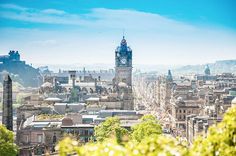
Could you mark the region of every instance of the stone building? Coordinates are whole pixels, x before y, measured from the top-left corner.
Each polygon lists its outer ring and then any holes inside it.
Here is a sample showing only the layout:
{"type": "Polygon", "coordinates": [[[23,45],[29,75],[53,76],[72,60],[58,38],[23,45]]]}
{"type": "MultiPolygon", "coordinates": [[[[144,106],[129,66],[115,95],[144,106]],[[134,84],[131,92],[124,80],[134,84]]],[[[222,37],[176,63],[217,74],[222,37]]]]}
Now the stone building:
{"type": "Polygon", "coordinates": [[[157,82],[156,80],[156,85],[155,89],[156,93],[156,101],[158,105],[159,105],[161,109],[166,111],[170,113],[171,115],[171,106],[170,104],[171,94],[174,82],[173,84],[173,78],[170,70],[168,70],[168,75],[166,76],[159,76],[157,82]]]}
{"type": "MultiPolygon", "coordinates": [[[[18,132],[20,134],[18,138],[18,146],[20,146],[20,155],[26,156],[34,154],[35,155],[41,155],[46,153],[46,152],[50,153],[55,152],[55,147],[58,140],[62,137],[60,124],[61,126],[61,121],[57,119],[51,119],[47,118],[43,120],[41,119],[37,119],[37,116],[33,115],[32,116],[27,118],[18,132]]],[[[50,116],[46,116],[44,117],[48,117],[50,116]]]]}
{"type": "Polygon", "coordinates": [[[202,100],[194,99],[188,100],[190,99],[185,100],[184,101],[182,97],[179,97],[175,100],[171,99],[172,111],[172,129],[176,129],[176,132],[180,134],[177,134],[184,137],[185,136],[186,124],[186,119],[187,115],[193,114],[197,114],[196,115],[200,114],[201,105],[203,105],[203,101],[202,100]]]}
{"type": "Polygon", "coordinates": [[[208,128],[212,125],[216,123],[221,121],[223,119],[221,118],[217,118],[206,116],[200,116],[193,114],[186,116],[186,138],[189,144],[192,144],[194,140],[198,135],[202,135],[206,136],[208,128]]]}

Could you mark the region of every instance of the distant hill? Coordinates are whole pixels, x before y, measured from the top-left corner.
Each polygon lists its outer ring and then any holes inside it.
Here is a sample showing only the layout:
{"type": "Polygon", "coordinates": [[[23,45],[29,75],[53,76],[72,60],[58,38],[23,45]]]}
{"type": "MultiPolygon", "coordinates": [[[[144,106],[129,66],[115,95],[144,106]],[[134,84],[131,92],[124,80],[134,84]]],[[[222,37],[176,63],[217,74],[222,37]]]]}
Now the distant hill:
{"type": "MultiPolygon", "coordinates": [[[[231,72],[236,74],[236,60],[219,60],[214,63],[210,63],[195,65],[183,65],[185,66],[179,65],[162,65],[158,64],[154,65],[140,64],[134,64],[133,67],[133,72],[141,70],[143,72],[156,72],[159,74],[167,74],[168,69],[172,69],[170,70],[175,74],[183,74],[194,73],[203,74],[206,65],[209,65],[212,74],[217,74],[225,72],[231,72]]],[[[100,63],[94,64],[81,64],[77,63],[79,64],[67,64],[63,65],[63,64],[58,65],[36,64],[36,66],[48,66],[50,70],[55,71],[53,72],[58,72],[59,69],[65,70],[74,69],[79,70],[83,70],[84,66],[87,70],[93,70],[110,69],[114,69],[114,64],[98,64],[100,63]]]]}
{"type": "Polygon", "coordinates": [[[184,73],[196,73],[203,74],[205,69],[206,65],[208,65],[210,69],[212,74],[217,74],[226,72],[235,73],[236,75],[236,60],[219,60],[221,61],[217,61],[214,63],[205,64],[199,65],[188,65],[173,69],[173,70],[176,74],[179,73],[179,74],[184,73]]]}
{"type": "MultiPolygon", "coordinates": [[[[21,61],[20,58],[18,51],[10,51],[8,55],[1,55],[0,58],[0,69],[1,75],[5,72],[6,72],[10,73],[12,80],[18,82],[25,87],[36,87],[42,83],[42,79],[39,72],[39,69],[35,69],[35,68],[31,66],[26,64],[25,61],[21,61]]],[[[3,76],[0,77],[1,82],[2,82],[2,78],[3,76]]]]}

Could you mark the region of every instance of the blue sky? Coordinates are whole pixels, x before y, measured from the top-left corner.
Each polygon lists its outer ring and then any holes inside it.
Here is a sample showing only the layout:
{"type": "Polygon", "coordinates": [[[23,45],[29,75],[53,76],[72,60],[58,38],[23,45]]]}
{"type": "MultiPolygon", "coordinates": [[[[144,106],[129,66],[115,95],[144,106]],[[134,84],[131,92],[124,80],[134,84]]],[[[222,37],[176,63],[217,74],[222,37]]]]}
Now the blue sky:
{"type": "Polygon", "coordinates": [[[12,49],[19,50],[23,59],[30,63],[58,64],[85,63],[83,64],[96,63],[114,63],[114,50],[121,40],[123,29],[125,29],[125,35],[129,45],[133,49],[134,63],[137,64],[198,64],[210,62],[223,59],[236,59],[236,1],[232,0],[126,0],[41,0],[0,0],[0,54],[4,54],[12,49]]]}

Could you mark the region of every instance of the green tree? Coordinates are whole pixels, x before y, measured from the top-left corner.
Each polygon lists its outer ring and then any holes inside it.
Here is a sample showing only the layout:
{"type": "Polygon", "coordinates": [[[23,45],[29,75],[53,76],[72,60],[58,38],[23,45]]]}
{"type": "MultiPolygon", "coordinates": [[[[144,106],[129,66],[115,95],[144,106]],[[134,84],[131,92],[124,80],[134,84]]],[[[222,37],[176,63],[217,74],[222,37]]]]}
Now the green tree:
{"type": "Polygon", "coordinates": [[[17,153],[18,149],[16,145],[14,143],[13,134],[14,133],[10,131],[5,128],[5,126],[1,125],[0,126],[0,155],[5,156],[15,156],[17,153]]]}
{"type": "Polygon", "coordinates": [[[232,155],[236,156],[236,106],[234,106],[228,110],[225,114],[223,119],[222,122],[212,126],[208,129],[208,133],[206,137],[200,136],[195,140],[191,150],[192,155],[214,156],[217,155],[225,155],[229,156],[232,155]]]}
{"type": "Polygon", "coordinates": [[[156,135],[160,135],[162,133],[162,129],[159,123],[158,124],[158,120],[152,115],[146,115],[141,118],[141,123],[138,124],[133,126],[132,129],[132,135],[131,133],[132,139],[133,139],[139,142],[143,140],[145,138],[151,135],[153,136],[156,135]]]}
{"type": "MultiPolygon", "coordinates": [[[[216,125],[210,127],[206,138],[200,137],[194,141],[193,147],[187,147],[186,142],[181,142],[176,139],[175,138],[157,134],[157,132],[153,130],[149,132],[150,136],[145,133],[142,134],[145,135],[139,142],[135,139],[126,142],[122,145],[118,143],[115,139],[105,139],[105,134],[103,134],[104,138],[104,141],[93,143],[89,143],[83,146],[78,147],[78,142],[74,140],[68,139],[63,141],[59,143],[59,152],[61,156],[66,156],[66,154],[70,154],[75,153],[82,156],[88,156],[92,155],[99,156],[111,156],[109,155],[118,156],[140,156],[144,155],[153,156],[161,155],[172,156],[178,155],[187,156],[217,156],[215,155],[224,156],[232,156],[236,155],[236,106],[234,106],[226,113],[222,122],[216,125]],[[153,131],[154,135],[150,133],[153,131]]],[[[157,120],[152,116],[148,115],[143,117],[140,125],[146,122],[153,122],[156,124],[158,124],[157,120]]],[[[115,118],[110,118],[106,125],[115,125],[119,123],[119,119],[115,118]]],[[[107,133],[109,128],[104,128],[107,133]]],[[[142,129],[145,131],[150,131],[147,129],[142,129]]],[[[160,128],[160,124],[158,127],[160,128]]]]}
{"type": "Polygon", "coordinates": [[[108,138],[113,138],[119,143],[121,143],[127,136],[128,138],[129,133],[126,129],[121,127],[119,118],[117,117],[109,117],[102,123],[95,127],[95,137],[97,141],[103,141],[108,138]]]}
{"type": "Polygon", "coordinates": [[[131,140],[123,145],[118,144],[115,140],[109,139],[106,140],[102,142],[91,143],[87,143],[86,145],[79,147],[75,145],[79,143],[73,140],[64,140],[62,147],[60,148],[60,152],[59,152],[61,156],[66,156],[66,154],[74,154],[76,153],[81,156],[92,156],[90,155],[97,156],[112,156],[110,155],[117,156],[142,156],[146,155],[151,156],[164,155],[168,156],[183,155],[183,156],[188,155],[188,150],[184,145],[180,144],[177,140],[173,138],[160,135],[157,135],[153,137],[148,137],[144,139],[140,142],[138,142],[131,140]]]}
{"type": "Polygon", "coordinates": [[[56,147],[56,150],[58,150],[60,154],[60,156],[66,156],[71,155],[75,153],[77,152],[75,151],[78,151],[79,146],[78,148],[79,143],[78,141],[74,139],[69,136],[65,137],[62,141],[60,141],[56,147]]]}

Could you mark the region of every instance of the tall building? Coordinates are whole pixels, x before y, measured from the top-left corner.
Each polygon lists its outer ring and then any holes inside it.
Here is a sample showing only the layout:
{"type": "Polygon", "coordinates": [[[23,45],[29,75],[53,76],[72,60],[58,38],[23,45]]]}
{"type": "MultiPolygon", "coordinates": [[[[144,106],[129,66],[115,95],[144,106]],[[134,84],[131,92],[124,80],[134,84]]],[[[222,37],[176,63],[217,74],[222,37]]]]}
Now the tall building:
{"type": "Polygon", "coordinates": [[[117,85],[121,82],[125,83],[129,86],[131,87],[132,85],[132,51],[127,45],[127,43],[123,35],[123,38],[120,44],[120,46],[118,46],[115,52],[115,60],[116,64],[115,69],[115,75],[116,85],[117,85]]]}
{"type": "Polygon", "coordinates": [[[127,43],[124,36],[123,35],[123,39],[121,41],[120,46],[118,46],[115,52],[115,82],[114,87],[119,96],[119,97],[123,102],[123,109],[133,109],[133,105],[132,88],[132,52],[131,48],[127,46],[127,43]]]}
{"type": "Polygon", "coordinates": [[[12,81],[9,75],[6,75],[3,82],[3,111],[2,122],[6,127],[9,130],[13,131],[13,117],[12,100],[12,81]]]}

